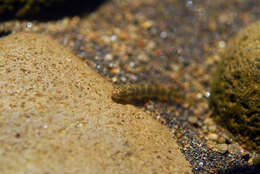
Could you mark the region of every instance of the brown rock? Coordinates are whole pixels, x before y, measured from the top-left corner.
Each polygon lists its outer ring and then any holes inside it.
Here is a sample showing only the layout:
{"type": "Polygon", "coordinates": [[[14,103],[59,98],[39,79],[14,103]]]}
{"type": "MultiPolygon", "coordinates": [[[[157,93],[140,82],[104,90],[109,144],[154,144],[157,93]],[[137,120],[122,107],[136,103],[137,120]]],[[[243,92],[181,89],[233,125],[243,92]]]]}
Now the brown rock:
{"type": "Polygon", "coordinates": [[[112,85],[92,70],[71,53],[49,37],[35,34],[21,33],[8,36],[0,40],[0,114],[0,173],[76,173],[80,174],[93,173],[178,173],[191,172],[187,162],[181,153],[167,128],[160,124],[145,113],[131,105],[123,105],[115,103],[111,100],[112,85]]]}
{"type": "Polygon", "coordinates": [[[212,79],[210,101],[212,107],[215,111],[216,120],[230,131],[241,144],[249,151],[260,153],[260,147],[259,143],[260,139],[260,56],[260,20],[246,27],[242,30],[228,42],[226,48],[221,55],[222,59],[217,68],[217,70],[212,79]]]}

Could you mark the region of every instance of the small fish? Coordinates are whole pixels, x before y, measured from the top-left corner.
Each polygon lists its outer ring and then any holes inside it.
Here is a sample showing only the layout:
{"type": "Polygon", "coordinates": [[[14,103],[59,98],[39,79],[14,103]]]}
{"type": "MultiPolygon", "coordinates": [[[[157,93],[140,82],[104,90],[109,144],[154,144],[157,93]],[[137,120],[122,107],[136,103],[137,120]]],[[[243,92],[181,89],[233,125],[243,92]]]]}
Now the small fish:
{"type": "Polygon", "coordinates": [[[117,102],[122,103],[132,103],[135,101],[145,101],[148,99],[153,99],[153,98],[157,99],[161,101],[175,100],[180,97],[176,89],[170,88],[164,85],[156,84],[130,84],[126,85],[115,85],[112,94],[112,99],[117,102]]]}

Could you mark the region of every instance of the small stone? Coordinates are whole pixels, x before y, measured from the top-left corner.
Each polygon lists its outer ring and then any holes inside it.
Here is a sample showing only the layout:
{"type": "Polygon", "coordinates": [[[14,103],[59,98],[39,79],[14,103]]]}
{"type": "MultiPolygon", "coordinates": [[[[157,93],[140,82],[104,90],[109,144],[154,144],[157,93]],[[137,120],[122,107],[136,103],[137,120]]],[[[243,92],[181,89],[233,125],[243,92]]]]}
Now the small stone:
{"type": "Polygon", "coordinates": [[[111,72],[113,73],[111,74],[117,74],[121,71],[120,70],[119,68],[112,68],[111,72]]]}
{"type": "Polygon", "coordinates": [[[218,140],[218,143],[222,144],[225,143],[226,140],[224,136],[220,136],[218,140]]]}
{"type": "Polygon", "coordinates": [[[106,56],[105,54],[104,60],[109,61],[111,61],[113,58],[111,54],[107,54],[106,56]]]}
{"type": "Polygon", "coordinates": [[[228,150],[230,153],[237,154],[238,154],[242,152],[242,148],[237,144],[231,144],[228,146],[228,150]]]}
{"type": "Polygon", "coordinates": [[[147,20],[145,21],[141,24],[143,28],[147,29],[152,27],[153,26],[153,22],[151,20],[147,20]]]}
{"type": "Polygon", "coordinates": [[[209,139],[215,141],[218,139],[218,135],[214,133],[210,133],[208,136],[209,139]]]}
{"type": "Polygon", "coordinates": [[[149,41],[146,47],[147,50],[150,51],[154,49],[156,45],[154,41],[149,41]]]}
{"type": "Polygon", "coordinates": [[[203,132],[206,133],[208,132],[208,126],[207,125],[203,125],[202,128],[203,132]]]}
{"type": "Polygon", "coordinates": [[[112,82],[114,83],[118,81],[117,77],[112,77],[112,82]]]}
{"type": "Polygon", "coordinates": [[[217,26],[216,25],[216,21],[213,20],[209,22],[209,27],[208,25],[209,30],[214,31],[216,30],[217,26]]]}
{"type": "Polygon", "coordinates": [[[128,36],[128,34],[124,32],[122,32],[122,31],[118,33],[118,38],[121,40],[127,40],[128,36]]]}
{"type": "Polygon", "coordinates": [[[196,116],[192,116],[188,117],[188,122],[192,124],[196,124],[198,121],[198,120],[196,116]]]}
{"type": "Polygon", "coordinates": [[[167,38],[168,34],[166,31],[164,31],[160,33],[160,37],[163,39],[167,38]]]}
{"type": "Polygon", "coordinates": [[[212,118],[207,118],[204,120],[204,124],[211,125],[215,124],[212,118]]]}
{"type": "Polygon", "coordinates": [[[146,62],[149,60],[146,54],[142,53],[138,55],[137,58],[137,59],[141,61],[146,62]]]}
{"type": "Polygon", "coordinates": [[[226,144],[219,144],[217,145],[216,146],[216,150],[221,153],[223,154],[227,152],[228,150],[228,145],[226,144]]]}
{"type": "Polygon", "coordinates": [[[209,128],[209,132],[216,132],[217,127],[214,123],[214,125],[211,125],[207,128],[209,128]]]}

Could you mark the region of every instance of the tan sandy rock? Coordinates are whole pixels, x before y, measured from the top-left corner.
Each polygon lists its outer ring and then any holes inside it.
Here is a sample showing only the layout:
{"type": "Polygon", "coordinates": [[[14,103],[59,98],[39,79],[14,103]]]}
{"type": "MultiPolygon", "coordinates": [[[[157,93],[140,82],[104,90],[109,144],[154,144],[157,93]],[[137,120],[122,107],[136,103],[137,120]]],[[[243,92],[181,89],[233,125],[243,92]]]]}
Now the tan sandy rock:
{"type": "Polygon", "coordinates": [[[145,113],[131,105],[123,105],[115,103],[111,100],[112,85],[92,70],[88,66],[66,49],[47,36],[27,33],[21,33],[8,36],[0,40],[0,169],[0,173],[21,174],[25,173],[44,174],[64,173],[68,174],[105,173],[139,173],[178,173],[191,172],[188,163],[180,152],[178,147],[167,128],[162,125],[145,113]]]}

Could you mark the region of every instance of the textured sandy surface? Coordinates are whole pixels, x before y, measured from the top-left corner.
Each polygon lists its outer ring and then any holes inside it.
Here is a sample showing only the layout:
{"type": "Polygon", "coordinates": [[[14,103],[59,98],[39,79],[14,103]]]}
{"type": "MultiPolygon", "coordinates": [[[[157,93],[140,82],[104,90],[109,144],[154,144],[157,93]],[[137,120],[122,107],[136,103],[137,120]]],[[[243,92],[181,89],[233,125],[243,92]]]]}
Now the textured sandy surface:
{"type": "Polygon", "coordinates": [[[115,103],[111,100],[112,85],[91,69],[75,56],[49,37],[35,34],[21,33],[8,36],[0,40],[0,138],[0,173],[44,173],[48,174],[61,173],[183,173],[190,170],[187,163],[167,128],[143,112],[131,105],[123,105],[115,103]]]}

